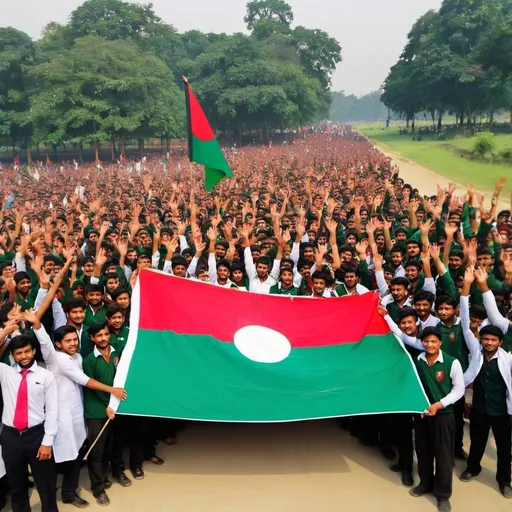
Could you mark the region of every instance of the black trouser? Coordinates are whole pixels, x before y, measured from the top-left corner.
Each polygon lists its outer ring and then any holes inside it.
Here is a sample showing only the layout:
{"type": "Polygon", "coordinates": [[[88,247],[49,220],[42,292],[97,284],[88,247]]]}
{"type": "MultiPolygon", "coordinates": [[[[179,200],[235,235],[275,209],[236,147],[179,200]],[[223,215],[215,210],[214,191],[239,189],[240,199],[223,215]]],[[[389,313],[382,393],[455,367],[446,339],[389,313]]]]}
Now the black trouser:
{"type": "Polygon", "coordinates": [[[113,423],[113,444],[111,461],[112,465],[112,474],[115,479],[125,470],[124,458],[123,455],[124,447],[128,444],[130,452],[129,459],[130,469],[140,468],[143,464],[146,441],[148,434],[148,418],[136,416],[117,415],[113,423]]]}
{"type": "Polygon", "coordinates": [[[455,419],[453,413],[438,413],[434,416],[422,418],[418,415],[414,417],[416,454],[418,459],[418,471],[421,485],[428,489],[432,489],[436,499],[450,499],[452,492],[452,488],[454,457],[454,451],[455,419]],[[434,473],[434,460],[435,462],[435,476],[434,473]]]}
{"type": "Polygon", "coordinates": [[[398,454],[398,464],[401,470],[404,471],[412,472],[413,464],[413,419],[412,414],[392,414],[393,442],[397,448],[398,454]]]}
{"type": "MultiPolygon", "coordinates": [[[[108,472],[112,448],[112,433],[113,427],[110,423],[101,435],[89,455],[87,461],[92,493],[96,496],[105,490],[104,486],[108,476],[108,472]]],[[[87,419],[88,437],[89,446],[93,444],[104,425],[107,419],[87,419]]]]}
{"type": "Polygon", "coordinates": [[[0,511],[4,509],[6,505],[7,501],[7,497],[9,492],[9,488],[6,475],[4,475],[0,480],[0,511]]]}
{"type": "Polygon", "coordinates": [[[13,512],[29,512],[31,509],[29,501],[27,473],[27,463],[31,468],[32,474],[41,502],[41,512],[58,512],[56,497],[56,476],[55,463],[53,458],[41,461],[36,458],[44,436],[44,424],[26,430],[22,435],[14,428],[4,426],[1,436],[2,453],[6,469],[11,496],[11,503],[13,512]]]}
{"type": "Polygon", "coordinates": [[[63,475],[61,491],[62,500],[64,503],[72,501],[76,498],[77,494],[76,492],[78,487],[82,461],[85,454],[85,443],[75,460],[62,462],[57,464],[57,473],[62,473],[63,475]]]}
{"type": "Polygon", "coordinates": [[[363,443],[372,445],[377,443],[381,446],[392,445],[391,415],[384,414],[382,415],[367,415],[356,417],[354,426],[356,434],[363,443]]]}
{"type": "Polygon", "coordinates": [[[455,420],[455,430],[454,453],[456,454],[460,453],[463,449],[464,427],[465,423],[464,419],[465,409],[465,397],[463,397],[453,405],[453,412],[455,420]]]}
{"type": "Polygon", "coordinates": [[[487,444],[490,428],[492,431],[496,442],[497,450],[497,465],[496,480],[500,486],[510,485],[511,481],[511,461],[512,463],[511,450],[512,446],[511,439],[512,430],[509,415],[497,416],[493,416],[482,413],[473,408],[471,412],[470,425],[470,435],[471,443],[469,456],[467,464],[467,469],[471,474],[476,476],[480,473],[482,468],[480,464],[487,444]]]}

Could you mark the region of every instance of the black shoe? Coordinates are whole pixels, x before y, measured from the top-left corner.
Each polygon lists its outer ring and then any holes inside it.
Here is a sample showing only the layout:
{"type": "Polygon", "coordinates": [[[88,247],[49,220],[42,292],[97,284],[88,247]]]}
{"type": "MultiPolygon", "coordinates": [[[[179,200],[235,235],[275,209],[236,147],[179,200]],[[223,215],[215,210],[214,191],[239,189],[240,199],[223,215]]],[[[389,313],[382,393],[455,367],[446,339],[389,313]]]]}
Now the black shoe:
{"type": "Polygon", "coordinates": [[[402,471],[402,475],[401,482],[402,480],[402,485],[406,487],[412,487],[414,484],[414,482],[412,474],[410,471],[402,471]]]}
{"type": "Polygon", "coordinates": [[[394,460],[396,456],[395,452],[391,445],[385,444],[380,446],[380,450],[383,456],[388,460],[394,460]]]}
{"type": "Polygon", "coordinates": [[[402,471],[402,470],[399,464],[397,463],[394,464],[389,467],[389,468],[391,471],[397,473],[402,471]]]}
{"type": "Polygon", "coordinates": [[[468,459],[468,453],[462,449],[463,450],[458,451],[454,454],[455,458],[455,459],[464,461],[468,459]]]}
{"type": "Polygon", "coordinates": [[[108,480],[106,480],[104,484],[104,489],[106,489],[106,490],[111,488],[112,486],[112,482],[108,480]]]}
{"type": "Polygon", "coordinates": [[[509,485],[500,485],[499,488],[502,495],[506,498],[512,498],[512,487],[509,485]]]}
{"type": "Polygon", "coordinates": [[[449,500],[447,499],[438,499],[437,502],[437,508],[439,512],[450,512],[451,510],[451,505],[449,500]]]}
{"type": "Polygon", "coordinates": [[[128,478],[124,472],[121,472],[119,475],[114,477],[117,481],[122,487],[127,487],[132,485],[132,481],[128,478]]]}
{"type": "Polygon", "coordinates": [[[469,470],[465,470],[459,477],[462,482],[468,482],[472,480],[476,475],[473,475],[469,470]]]}
{"type": "Polygon", "coordinates": [[[3,498],[0,498],[0,511],[2,511],[7,505],[7,500],[4,496],[3,498]]]}
{"type": "Polygon", "coordinates": [[[86,508],[89,506],[89,502],[88,502],[77,495],[75,495],[75,497],[71,500],[64,500],[63,498],[62,502],[68,504],[73,505],[78,508],[82,508],[80,509],[86,508]]]}
{"type": "Polygon", "coordinates": [[[110,505],[110,501],[105,491],[98,493],[95,497],[97,504],[101,506],[106,506],[110,505]]]}
{"type": "Polygon", "coordinates": [[[143,469],[140,467],[136,467],[131,469],[131,473],[132,473],[134,479],[139,480],[141,480],[145,477],[143,469]]]}
{"type": "Polygon", "coordinates": [[[409,492],[410,495],[416,497],[420,497],[431,492],[432,492],[432,490],[424,486],[420,483],[419,485],[411,489],[409,492]]]}

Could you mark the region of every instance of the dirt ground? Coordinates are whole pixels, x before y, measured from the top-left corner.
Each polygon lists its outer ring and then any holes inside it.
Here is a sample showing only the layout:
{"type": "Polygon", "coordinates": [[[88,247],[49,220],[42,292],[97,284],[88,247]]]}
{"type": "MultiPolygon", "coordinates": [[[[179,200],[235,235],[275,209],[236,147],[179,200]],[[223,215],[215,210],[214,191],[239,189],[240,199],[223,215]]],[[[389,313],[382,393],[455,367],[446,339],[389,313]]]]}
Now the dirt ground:
{"type": "MultiPolygon", "coordinates": [[[[434,497],[412,498],[401,484],[399,476],[388,470],[389,464],[375,448],[364,447],[347,432],[339,429],[336,419],[309,422],[253,425],[193,423],[178,435],[178,444],[174,446],[158,445],[157,452],[166,462],[161,466],[145,463],[145,480],[134,481],[131,487],[121,488],[116,482],[108,492],[112,503],[106,510],[156,512],[338,512],[342,510],[346,512],[436,512],[434,497]]],[[[465,468],[463,462],[457,462],[454,475],[453,510],[470,512],[480,510],[499,512],[510,511],[511,502],[499,494],[494,479],[496,456],[494,443],[490,441],[483,463],[484,468],[478,479],[468,483],[461,483],[456,476],[465,468]]],[[[81,480],[81,496],[91,502],[90,510],[105,509],[96,504],[90,492],[87,473],[84,468],[81,480]]],[[[33,511],[40,511],[37,492],[32,493],[33,511]]],[[[61,512],[71,512],[75,507],[59,503],[61,512]]]]}
{"type": "MultiPolygon", "coordinates": [[[[397,153],[390,151],[389,148],[383,145],[377,145],[375,146],[394,161],[400,167],[400,176],[404,179],[406,183],[410,183],[414,188],[418,188],[422,194],[435,195],[437,192],[437,184],[447,188],[450,180],[436,173],[429,169],[409,160],[397,153]]],[[[510,208],[509,196],[512,183],[509,179],[503,190],[498,204],[500,210],[510,208]]],[[[492,191],[484,190],[480,190],[479,192],[485,195],[486,199],[484,204],[486,208],[491,208],[492,191]]],[[[467,189],[467,184],[457,184],[458,187],[456,193],[460,197],[464,197],[467,189]]]]}

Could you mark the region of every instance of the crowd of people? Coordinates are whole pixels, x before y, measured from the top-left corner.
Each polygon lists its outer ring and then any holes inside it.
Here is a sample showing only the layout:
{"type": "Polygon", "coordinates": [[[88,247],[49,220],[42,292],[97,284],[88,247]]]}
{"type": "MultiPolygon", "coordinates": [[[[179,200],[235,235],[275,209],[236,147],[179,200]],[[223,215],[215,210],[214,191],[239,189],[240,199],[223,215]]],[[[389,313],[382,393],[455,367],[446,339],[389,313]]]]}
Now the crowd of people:
{"type": "Polygon", "coordinates": [[[44,512],[57,512],[56,475],[62,472],[61,501],[84,509],[89,503],[76,492],[85,451],[91,490],[99,506],[110,504],[107,490],[113,483],[129,487],[133,479],[144,479],[144,464],[165,462],[155,452],[158,440],[173,444],[176,422],[118,415],[108,407],[110,395],[126,400],[126,390],[113,387],[116,367],[126,344],[130,326],[130,296],[142,269],[152,269],[246,293],[280,294],[318,298],[337,298],[371,292],[381,294],[380,312],[410,353],[431,405],[422,415],[400,414],[342,419],[341,424],[365,445],[376,445],[392,465],[413,497],[433,492],[440,511],[450,511],[454,458],[468,461],[460,479],[466,482],[477,477],[491,428],[497,445],[496,483],[503,496],[512,499],[511,476],[512,360],[512,212],[497,210],[498,199],[506,180],[500,179],[490,201],[469,186],[465,197],[456,197],[454,184],[430,197],[401,179],[398,168],[367,140],[346,126],[330,126],[321,132],[316,130],[287,145],[235,148],[225,151],[235,177],[221,182],[211,194],[204,191],[202,169],[190,164],[183,153],[105,164],[63,163],[22,167],[18,161],[0,167],[1,210],[0,215],[0,358],[0,382],[3,402],[0,479],[0,508],[4,507],[9,493],[13,512],[29,512],[29,488],[34,480],[44,512]],[[465,418],[469,418],[470,445],[463,449],[465,418]],[[414,486],[413,453],[417,452],[419,480],[414,486]],[[129,446],[128,465],[122,455],[129,446]]]}

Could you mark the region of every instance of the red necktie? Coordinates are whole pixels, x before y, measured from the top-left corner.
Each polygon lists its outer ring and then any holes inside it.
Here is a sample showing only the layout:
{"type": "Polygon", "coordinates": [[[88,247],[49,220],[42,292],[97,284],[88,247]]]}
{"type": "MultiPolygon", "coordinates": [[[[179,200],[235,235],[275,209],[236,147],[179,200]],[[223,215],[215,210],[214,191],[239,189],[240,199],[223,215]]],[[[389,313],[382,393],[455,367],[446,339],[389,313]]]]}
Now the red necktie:
{"type": "Polygon", "coordinates": [[[13,426],[20,431],[24,430],[28,428],[28,394],[27,377],[29,370],[24,368],[21,372],[22,379],[19,388],[17,397],[16,406],[13,423],[13,426]]]}

